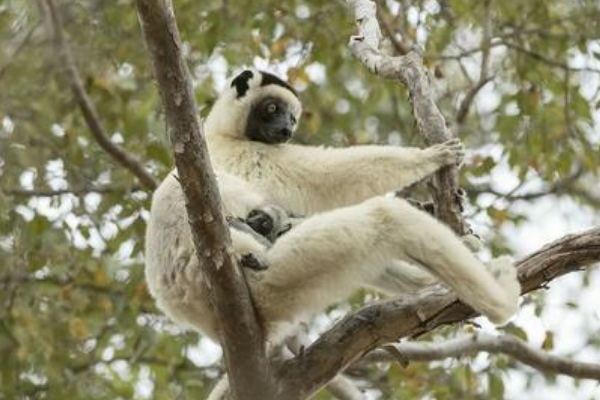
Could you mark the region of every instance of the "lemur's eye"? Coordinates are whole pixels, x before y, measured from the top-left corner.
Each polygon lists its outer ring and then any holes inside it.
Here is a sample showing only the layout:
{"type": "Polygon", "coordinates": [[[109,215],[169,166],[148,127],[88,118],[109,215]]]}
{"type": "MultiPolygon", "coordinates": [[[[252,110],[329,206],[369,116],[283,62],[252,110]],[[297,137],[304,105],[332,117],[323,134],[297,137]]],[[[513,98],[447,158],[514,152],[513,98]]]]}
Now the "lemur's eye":
{"type": "Polygon", "coordinates": [[[268,103],[266,107],[266,111],[271,114],[274,114],[278,109],[277,105],[274,103],[268,103]]]}
{"type": "Polygon", "coordinates": [[[296,125],[297,121],[296,116],[295,118],[292,114],[290,117],[292,125],[296,125]]]}

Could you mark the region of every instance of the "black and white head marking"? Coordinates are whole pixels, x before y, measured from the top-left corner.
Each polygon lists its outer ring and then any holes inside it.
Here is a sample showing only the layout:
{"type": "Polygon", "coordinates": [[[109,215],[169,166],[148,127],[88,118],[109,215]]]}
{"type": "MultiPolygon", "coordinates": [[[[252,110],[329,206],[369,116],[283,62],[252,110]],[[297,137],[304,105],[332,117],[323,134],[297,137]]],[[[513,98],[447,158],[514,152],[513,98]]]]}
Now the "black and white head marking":
{"type": "Polygon", "coordinates": [[[208,135],[219,135],[261,142],[269,144],[283,143],[290,139],[295,129],[301,113],[301,104],[294,89],[286,82],[273,74],[256,70],[244,70],[235,76],[214,105],[206,121],[205,127],[208,135]]]}
{"type": "Polygon", "coordinates": [[[261,88],[270,85],[277,85],[286,89],[292,93],[297,97],[297,92],[286,82],[275,75],[269,73],[261,70],[261,88]]]}
{"type": "Polygon", "coordinates": [[[245,70],[234,78],[231,83],[231,87],[236,89],[238,99],[244,96],[250,87],[249,82],[253,77],[254,73],[249,70],[245,70]]]}

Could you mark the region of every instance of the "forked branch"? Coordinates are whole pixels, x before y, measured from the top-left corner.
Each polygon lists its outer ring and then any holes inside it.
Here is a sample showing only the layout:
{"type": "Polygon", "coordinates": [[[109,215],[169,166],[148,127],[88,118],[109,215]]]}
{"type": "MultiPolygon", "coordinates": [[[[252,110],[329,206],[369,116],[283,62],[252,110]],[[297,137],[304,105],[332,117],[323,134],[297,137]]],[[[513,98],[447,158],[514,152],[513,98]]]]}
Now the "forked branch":
{"type": "MultiPolygon", "coordinates": [[[[428,145],[444,142],[453,137],[446,125],[446,121],[435,103],[429,75],[423,64],[421,56],[414,50],[405,55],[394,57],[383,54],[379,49],[381,33],[376,15],[376,3],[371,0],[346,0],[355,17],[359,32],[357,36],[351,37],[349,46],[352,53],[369,71],[383,78],[396,80],[405,86],[408,91],[416,124],[419,132],[428,145]]],[[[456,166],[444,167],[434,175],[432,195],[435,204],[437,217],[448,225],[458,234],[462,236],[468,233],[468,227],[462,216],[460,201],[457,195],[459,191],[458,180],[458,170],[456,166]]]]}
{"type": "Polygon", "coordinates": [[[44,0],[40,8],[45,11],[48,24],[52,31],[56,51],[72,92],[93,137],[98,144],[112,159],[135,175],[146,189],[153,190],[158,186],[157,182],[153,175],[149,173],[141,161],[112,142],[105,130],[94,106],[85,89],[78,69],[71,53],[69,45],[63,32],[61,16],[55,5],[53,0],[44,0]]]}

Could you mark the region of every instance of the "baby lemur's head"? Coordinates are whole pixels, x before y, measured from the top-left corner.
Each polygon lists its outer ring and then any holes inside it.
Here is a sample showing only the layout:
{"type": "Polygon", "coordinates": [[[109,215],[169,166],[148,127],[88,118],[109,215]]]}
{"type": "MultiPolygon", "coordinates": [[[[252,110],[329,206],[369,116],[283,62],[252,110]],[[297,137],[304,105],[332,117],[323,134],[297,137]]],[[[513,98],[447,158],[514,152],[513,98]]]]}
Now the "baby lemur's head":
{"type": "Polygon", "coordinates": [[[279,207],[274,205],[268,205],[250,211],[245,221],[254,231],[264,237],[272,243],[274,243],[278,237],[289,231],[292,227],[291,221],[287,212],[279,207]]]}
{"type": "Polygon", "coordinates": [[[219,135],[271,144],[283,143],[289,140],[296,128],[301,112],[301,104],[294,89],[287,83],[273,74],[252,69],[237,74],[230,82],[213,107],[206,121],[206,132],[210,135],[219,135]]]}

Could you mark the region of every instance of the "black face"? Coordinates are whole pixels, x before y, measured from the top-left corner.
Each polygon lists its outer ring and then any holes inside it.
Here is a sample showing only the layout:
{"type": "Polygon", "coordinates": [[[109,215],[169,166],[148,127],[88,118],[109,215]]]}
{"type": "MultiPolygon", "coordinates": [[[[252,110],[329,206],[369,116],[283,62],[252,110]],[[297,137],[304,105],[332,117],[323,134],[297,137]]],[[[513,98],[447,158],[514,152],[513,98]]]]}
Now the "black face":
{"type": "Polygon", "coordinates": [[[272,209],[266,208],[260,209],[251,210],[244,222],[255,232],[267,239],[273,244],[277,238],[289,231],[293,227],[287,218],[288,214],[281,210],[284,214],[280,214],[277,209],[272,209]]]}
{"type": "Polygon", "coordinates": [[[270,215],[263,211],[258,209],[251,211],[246,219],[246,223],[256,232],[261,235],[267,238],[274,233],[275,227],[275,222],[270,215]]]}
{"type": "Polygon", "coordinates": [[[269,144],[274,144],[283,143],[289,140],[297,121],[295,117],[285,102],[279,99],[271,97],[267,97],[254,105],[250,112],[246,128],[245,135],[248,139],[269,144]]]}

